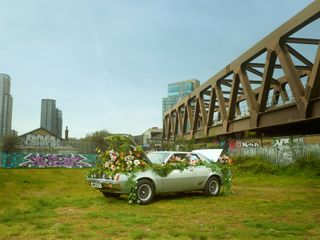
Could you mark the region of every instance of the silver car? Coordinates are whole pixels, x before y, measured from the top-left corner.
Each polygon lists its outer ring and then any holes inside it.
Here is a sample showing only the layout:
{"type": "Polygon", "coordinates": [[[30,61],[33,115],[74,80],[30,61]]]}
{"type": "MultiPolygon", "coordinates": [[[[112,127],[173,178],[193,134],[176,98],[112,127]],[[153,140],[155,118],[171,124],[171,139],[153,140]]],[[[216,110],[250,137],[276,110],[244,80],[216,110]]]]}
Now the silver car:
{"type": "MultiPolygon", "coordinates": [[[[214,171],[210,168],[203,165],[192,164],[200,160],[211,162],[207,158],[198,153],[176,152],[162,151],[164,152],[152,152],[145,156],[145,161],[151,164],[175,164],[172,162],[181,159],[190,161],[190,166],[189,166],[183,170],[174,170],[165,177],[160,176],[152,170],[147,170],[138,172],[135,174],[137,182],[137,192],[138,202],[141,204],[147,204],[151,202],[156,194],[178,192],[199,191],[203,191],[206,196],[217,196],[220,191],[223,179],[221,171],[214,171]]],[[[116,196],[123,194],[129,194],[131,189],[129,189],[127,182],[129,176],[122,174],[118,174],[112,179],[104,174],[99,176],[94,174],[87,179],[93,187],[100,190],[105,197],[116,196]]]]}

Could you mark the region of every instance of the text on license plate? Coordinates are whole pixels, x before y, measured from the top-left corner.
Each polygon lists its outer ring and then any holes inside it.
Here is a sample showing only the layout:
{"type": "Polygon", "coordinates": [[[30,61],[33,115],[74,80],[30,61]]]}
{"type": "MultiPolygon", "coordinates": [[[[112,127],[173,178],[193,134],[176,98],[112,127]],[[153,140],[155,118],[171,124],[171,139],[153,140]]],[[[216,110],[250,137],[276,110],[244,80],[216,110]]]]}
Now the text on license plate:
{"type": "Polygon", "coordinates": [[[102,188],[102,187],[101,183],[99,183],[91,182],[91,186],[95,188],[102,188]]]}

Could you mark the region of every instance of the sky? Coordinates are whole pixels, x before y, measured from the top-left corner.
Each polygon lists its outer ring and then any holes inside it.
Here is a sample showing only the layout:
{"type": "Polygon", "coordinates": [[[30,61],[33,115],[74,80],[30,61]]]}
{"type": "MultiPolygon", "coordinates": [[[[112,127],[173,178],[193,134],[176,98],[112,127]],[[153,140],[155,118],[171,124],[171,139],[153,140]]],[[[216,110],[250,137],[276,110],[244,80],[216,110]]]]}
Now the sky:
{"type": "Polygon", "coordinates": [[[13,98],[13,114],[12,127],[20,135],[40,127],[40,119],[41,99],[46,98],[55,99],[57,107],[63,111],[63,128],[68,125],[70,137],[80,138],[98,130],[104,129],[113,133],[124,133],[139,135],[151,127],[162,127],[162,98],[167,96],[167,84],[190,79],[198,79],[202,84],[271,32],[311,3],[312,0],[191,0],[52,0],[0,0],[0,72],[11,75],[11,94],[13,98]]]}

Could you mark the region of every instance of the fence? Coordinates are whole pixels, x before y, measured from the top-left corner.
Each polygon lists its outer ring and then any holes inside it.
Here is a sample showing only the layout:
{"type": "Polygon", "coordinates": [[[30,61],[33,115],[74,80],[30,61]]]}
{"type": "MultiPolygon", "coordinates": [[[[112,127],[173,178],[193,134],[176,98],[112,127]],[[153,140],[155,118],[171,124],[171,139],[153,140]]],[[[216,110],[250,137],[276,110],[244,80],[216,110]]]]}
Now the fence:
{"type": "Polygon", "coordinates": [[[296,144],[298,145],[292,144],[293,145],[287,144],[289,145],[281,146],[280,148],[276,146],[264,147],[246,148],[242,148],[239,150],[232,152],[233,155],[260,155],[267,159],[273,163],[278,164],[288,164],[294,162],[298,158],[302,158],[307,156],[310,154],[316,154],[320,159],[320,144],[296,144]]]}

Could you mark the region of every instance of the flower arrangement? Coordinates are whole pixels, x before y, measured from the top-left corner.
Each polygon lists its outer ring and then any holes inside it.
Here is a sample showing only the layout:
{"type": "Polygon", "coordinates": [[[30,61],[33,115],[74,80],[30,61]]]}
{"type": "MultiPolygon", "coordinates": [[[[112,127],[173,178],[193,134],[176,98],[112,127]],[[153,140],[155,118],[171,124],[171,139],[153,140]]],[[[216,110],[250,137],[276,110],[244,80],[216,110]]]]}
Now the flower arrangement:
{"type": "Polygon", "coordinates": [[[143,160],[142,156],[143,152],[142,148],[138,146],[133,146],[130,141],[130,139],[124,136],[117,135],[113,135],[105,138],[108,147],[106,151],[102,151],[99,149],[97,149],[98,157],[99,162],[96,167],[93,171],[100,174],[102,173],[107,175],[113,177],[120,173],[126,173],[135,172],[139,170],[142,170],[148,167],[147,163],[143,160]]]}

